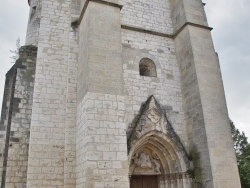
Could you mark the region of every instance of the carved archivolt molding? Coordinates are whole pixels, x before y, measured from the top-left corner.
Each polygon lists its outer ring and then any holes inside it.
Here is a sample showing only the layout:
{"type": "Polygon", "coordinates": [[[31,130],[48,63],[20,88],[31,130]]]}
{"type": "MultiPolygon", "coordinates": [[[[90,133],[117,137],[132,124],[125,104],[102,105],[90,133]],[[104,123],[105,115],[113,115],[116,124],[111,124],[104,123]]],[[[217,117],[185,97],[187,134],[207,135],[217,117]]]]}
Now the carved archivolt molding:
{"type": "Polygon", "coordinates": [[[134,155],[132,158],[132,162],[130,167],[131,171],[131,175],[158,175],[162,173],[161,166],[161,162],[157,154],[153,152],[146,151],[142,151],[134,154],[134,155]]]}

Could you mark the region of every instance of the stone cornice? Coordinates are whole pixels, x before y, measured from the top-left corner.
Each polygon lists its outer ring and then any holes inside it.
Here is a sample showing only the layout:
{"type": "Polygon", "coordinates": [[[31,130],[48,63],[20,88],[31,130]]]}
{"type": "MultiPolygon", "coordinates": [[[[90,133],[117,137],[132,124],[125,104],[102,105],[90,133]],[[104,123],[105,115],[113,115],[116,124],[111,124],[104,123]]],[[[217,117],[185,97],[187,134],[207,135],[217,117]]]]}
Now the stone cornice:
{"type": "Polygon", "coordinates": [[[176,38],[181,31],[186,27],[188,26],[192,26],[208,30],[210,30],[210,31],[214,29],[211,27],[198,24],[190,22],[187,22],[183,24],[181,28],[180,26],[180,30],[179,28],[173,35],[173,38],[176,38]]]}
{"type": "Polygon", "coordinates": [[[148,34],[155,35],[168,38],[173,38],[173,35],[159,32],[150,30],[145,30],[147,29],[131,26],[125,25],[121,25],[121,28],[124,29],[133,31],[140,32],[148,34]]]}
{"type": "MultiPolygon", "coordinates": [[[[206,26],[190,22],[187,22],[183,24],[178,30],[171,34],[159,32],[157,31],[148,30],[146,29],[133,26],[125,25],[122,24],[121,27],[123,29],[139,32],[149,34],[163,37],[168,38],[172,38],[172,39],[176,38],[181,31],[188,26],[192,26],[209,30],[211,31],[213,28],[206,26]]],[[[83,18],[87,8],[90,1],[95,2],[100,4],[104,4],[109,6],[116,7],[120,9],[122,9],[123,6],[119,4],[108,2],[104,0],[86,0],[86,1],[82,9],[79,19],[74,22],[71,23],[72,27],[73,26],[81,25],[80,24],[83,18]]]]}
{"type": "Polygon", "coordinates": [[[176,38],[181,31],[187,26],[192,26],[201,28],[206,29],[211,31],[213,28],[206,26],[201,25],[189,22],[186,22],[183,26],[178,29],[175,33],[171,34],[164,33],[150,30],[145,30],[147,29],[131,26],[125,25],[121,25],[121,28],[124,29],[138,32],[154,35],[172,39],[176,38]]]}

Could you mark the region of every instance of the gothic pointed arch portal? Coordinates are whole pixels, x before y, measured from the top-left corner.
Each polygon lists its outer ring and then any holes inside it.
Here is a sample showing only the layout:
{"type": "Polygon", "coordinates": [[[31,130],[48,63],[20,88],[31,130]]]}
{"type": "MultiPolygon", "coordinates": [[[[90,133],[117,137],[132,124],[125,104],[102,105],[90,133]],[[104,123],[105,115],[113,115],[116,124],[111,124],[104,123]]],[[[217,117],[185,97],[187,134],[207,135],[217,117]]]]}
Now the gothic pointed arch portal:
{"type": "Polygon", "coordinates": [[[188,173],[191,167],[188,155],[178,136],[176,134],[167,118],[154,96],[151,96],[142,107],[137,119],[127,131],[129,159],[130,165],[129,171],[130,179],[130,188],[177,188],[191,188],[191,181],[188,173]]]}

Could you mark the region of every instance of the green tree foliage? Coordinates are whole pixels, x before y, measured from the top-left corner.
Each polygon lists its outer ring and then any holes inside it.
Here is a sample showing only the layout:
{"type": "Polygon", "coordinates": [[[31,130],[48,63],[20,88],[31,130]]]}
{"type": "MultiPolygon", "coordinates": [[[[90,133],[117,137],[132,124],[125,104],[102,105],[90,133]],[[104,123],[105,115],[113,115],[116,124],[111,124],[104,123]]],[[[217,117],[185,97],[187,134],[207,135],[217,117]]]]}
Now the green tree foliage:
{"type": "Polygon", "coordinates": [[[236,152],[237,161],[239,170],[242,188],[250,188],[250,144],[249,144],[244,132],[240,132],[235,126],[233,122],[231,121],[230,123],[231,127],[232,135],[234,143],[234,147],[236,152]]]}
{"type": "Polygon", "coordinates": [[[250,188],[250,145],[248,145],[245,150],[241,156],[241,159],[239,161],[239,168],[240,176],[241,180],[242,188],[250,188]]]}

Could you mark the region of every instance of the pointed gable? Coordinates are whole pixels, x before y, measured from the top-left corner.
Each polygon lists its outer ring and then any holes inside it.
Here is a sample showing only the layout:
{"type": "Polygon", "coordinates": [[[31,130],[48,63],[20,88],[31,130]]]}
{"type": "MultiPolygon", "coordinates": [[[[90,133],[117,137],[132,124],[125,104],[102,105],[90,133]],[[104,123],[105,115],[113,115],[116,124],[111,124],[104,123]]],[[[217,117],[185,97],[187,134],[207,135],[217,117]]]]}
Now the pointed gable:
{"type": "Polygon", "coordinates": [[[141,108],[137,117],[134,121],[129,128],[127,132],[128,148],[128,150],[130,150],[134,143],[147,133],[153,131],[157,131],[157,132],[166,134],[169,137],[176,140],[177,139],[180,144],[181,145],[179,138],[175,132],[170,122],[169,122],[165,112],[161,107],[161,105],[157,102],[156,98],[152,95],[148,99],[141,107],[141,108]]]}

